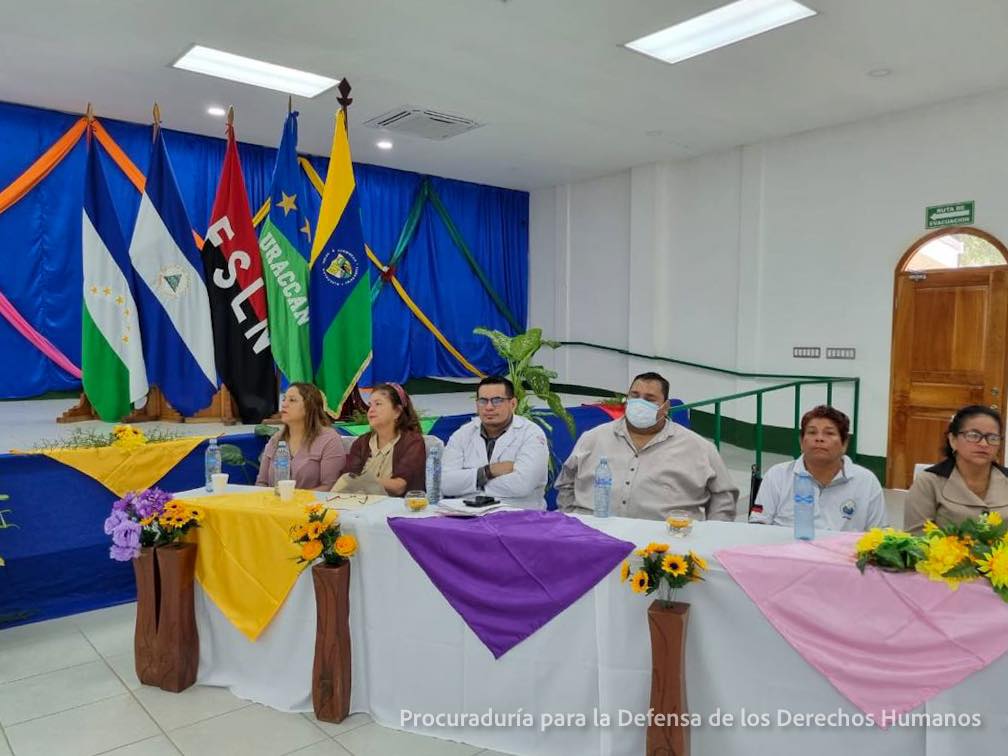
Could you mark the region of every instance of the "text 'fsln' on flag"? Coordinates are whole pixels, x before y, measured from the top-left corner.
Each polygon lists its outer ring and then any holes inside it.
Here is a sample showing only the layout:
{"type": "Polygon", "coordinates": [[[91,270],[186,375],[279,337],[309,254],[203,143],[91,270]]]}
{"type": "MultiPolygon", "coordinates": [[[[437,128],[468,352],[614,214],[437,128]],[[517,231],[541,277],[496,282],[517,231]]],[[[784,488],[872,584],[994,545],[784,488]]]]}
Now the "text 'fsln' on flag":
{"type": "Polygon", "coordinates": [[[233,127],[229,122],[227,129],[227,146],[219,184],[202,252],[210,304],[217,367],[221,378],[237,404],[242,423],[256,424],[273,414],[277,405],[277,390],[267,322],[267,303],[258,243],[253,225],[233,127]]]}

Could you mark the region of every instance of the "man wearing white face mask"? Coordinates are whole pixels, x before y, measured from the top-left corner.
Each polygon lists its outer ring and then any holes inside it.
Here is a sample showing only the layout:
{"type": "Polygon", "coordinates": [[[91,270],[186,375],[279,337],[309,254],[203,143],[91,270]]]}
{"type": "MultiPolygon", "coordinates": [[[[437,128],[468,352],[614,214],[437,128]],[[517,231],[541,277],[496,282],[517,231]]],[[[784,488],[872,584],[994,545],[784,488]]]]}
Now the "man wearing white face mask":
{"type": "Polygon", "coordinates": [[[636,376],[629,389],[625,417],[589,430],[580,437],[556,480],[558,508],[567,511],[592,515],[594,508],[594,476],[600,457],[606,457],[612,474],[611,514],[615,516],[660,520],[677,513],[700,519],[733,521],[739,492],[714,445],[695,433],[667,419],[669,383],[661,374],[650,372],[636,376]]]}

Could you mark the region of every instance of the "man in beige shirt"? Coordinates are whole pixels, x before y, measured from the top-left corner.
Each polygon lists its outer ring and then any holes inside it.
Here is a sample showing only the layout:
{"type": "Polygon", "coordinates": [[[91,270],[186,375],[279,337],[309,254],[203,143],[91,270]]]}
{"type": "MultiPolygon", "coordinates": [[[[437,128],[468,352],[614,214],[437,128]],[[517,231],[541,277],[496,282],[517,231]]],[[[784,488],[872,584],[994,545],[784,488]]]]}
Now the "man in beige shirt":
{"type": "Polygon", "coordinates": [[[669,382],[658,373],[645,373],[636,377],[629,388],[626,417],[589,430],[580,437],[555,482],[558,507],[565,511],[592,515],[594,508],[594,475],[600,458],[606,456],[612,475],[611,515],[645,519],[663,519],[674,514],[688,515],[697,519],[734,521],[739,492],[714,445],[690,430],[671,422],[667,417],[669,382]]]}

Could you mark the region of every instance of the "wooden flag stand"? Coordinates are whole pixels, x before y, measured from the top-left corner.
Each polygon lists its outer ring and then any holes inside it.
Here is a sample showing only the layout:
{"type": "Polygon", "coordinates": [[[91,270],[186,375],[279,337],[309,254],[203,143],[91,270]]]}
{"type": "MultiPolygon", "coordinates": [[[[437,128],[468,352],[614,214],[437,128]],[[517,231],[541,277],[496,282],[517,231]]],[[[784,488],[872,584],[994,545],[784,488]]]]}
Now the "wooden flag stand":
{"type": "MultiPolygon", "coordinates": [[[[188,423],[203,423],[218,422],[228,425],[233,425],[239,422],[232,397],[226,387],[222,387],[214,396],[209,406],[190,417],[184,417],[172,407],[157,387],[153,387],[149,390],[147,403],[143,408],[136,410],[122,421],[126,423],[134,423],[155,421],[188,423]]],[[[57,423],[67,423],[99,419],[85,393],[82,391],[78,404],[65,412],[57,418],[57,423]]]]}

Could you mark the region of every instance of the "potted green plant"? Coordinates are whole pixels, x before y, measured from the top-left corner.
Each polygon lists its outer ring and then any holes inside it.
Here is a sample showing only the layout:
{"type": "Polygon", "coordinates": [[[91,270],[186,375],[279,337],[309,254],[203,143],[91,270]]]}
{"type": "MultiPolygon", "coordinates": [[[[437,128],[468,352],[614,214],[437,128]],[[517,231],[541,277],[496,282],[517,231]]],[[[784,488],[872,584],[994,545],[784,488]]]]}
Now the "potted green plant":
{"type": "Polygon", "coordinates": [[[564,421],[572,438],[577,435],[573,418],[563,405],[559,396],[551,390],[551,380],[557,378],[557,373],[539,365],[532,364],[532,358],[543,345],[556,349],[560,342],[543,339],[541,328],[530,328],[526,333],[510,336],[498,331],[479,327],[474,329],[474,333],[485,336],[490,339],[496,351],[507,362],[508,368],[507,376],[514,385],[517,404],[515,414],[528,418],[551,432],[552,427],[540,413],[535,412],[530,404],[531,397],[535,396],[546,402],[552,413],[564,421]]]}

